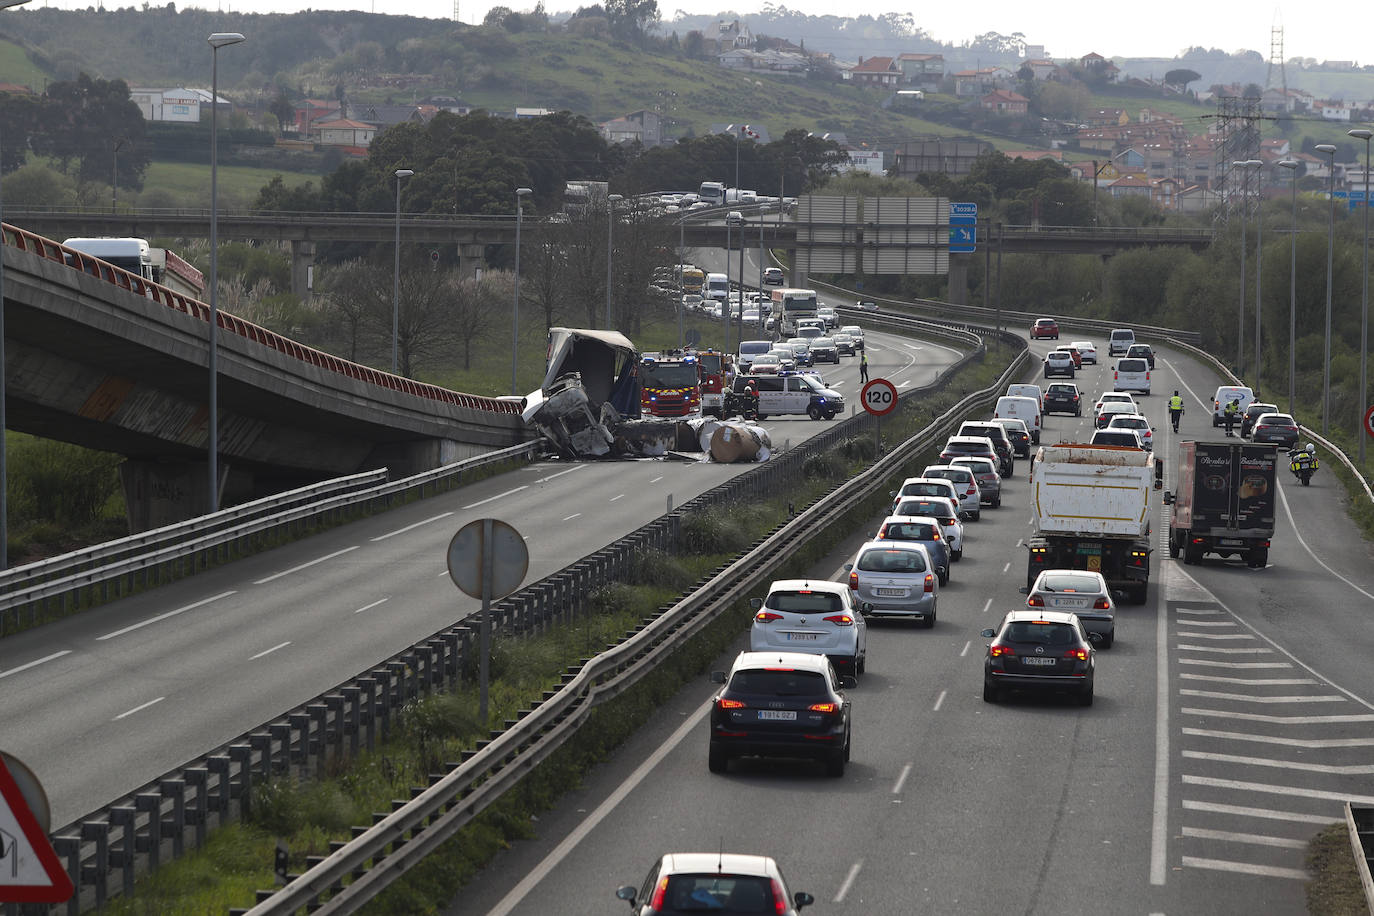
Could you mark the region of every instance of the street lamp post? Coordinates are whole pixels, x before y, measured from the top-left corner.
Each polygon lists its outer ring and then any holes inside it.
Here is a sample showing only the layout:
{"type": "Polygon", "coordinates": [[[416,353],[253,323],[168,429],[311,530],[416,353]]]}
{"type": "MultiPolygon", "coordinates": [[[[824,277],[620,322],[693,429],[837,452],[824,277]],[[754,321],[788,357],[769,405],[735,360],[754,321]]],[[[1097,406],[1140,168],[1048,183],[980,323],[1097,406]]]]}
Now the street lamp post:
{"type": "Polygon", "coordinates": [[[218,105],[217,82],[217,55],[219,48],[245,41],[245,36],[240,33],[214,33],[206,39],[212,48],[211,139],[211,173],[209,339],[208,367],[209,371],[208,460],[209,475],[208,510],[212,514],[219,509],[218,490],[219,469],[218,464],[217,344],[217,115],[218,105]]]}
{"type": "Polygon", "coordinates": [[[1296,188],[1298,161],[1285,159],[1277,163],[1290,172],[1292,207],[1290,242],[1290,316],[1289,329],[1290,333],[1289,346],[1289,396],[1288,407],[1290,415],[1295,411],[1295,375],[1296,371],[1295,348],[1296,302],[1296,253],[1297,223],[1296,188]]]}
{"type": "Polygon", "coordinates": [[[517,213],[517,221],[515,241],[513,309],[512,364],[512,377],[511,396],[517,395],[517,373],[519,322],[520,284],[521,228],[523,212],[523,197],[532,193],[532,189],[522,187],[516,189],[517,213]]]}
{"type": "MultiPolygon", "coordinates": [[[[0,215],[0,571],[7,568],[8,531],[7,526],[8,501],[7,496],[7,466],[5,432],[7,421],[5,407],[6,401],[4,343],[4,322],[3,219],[0,215]]],[[[0,0],[0,10],[30,2],[29,0],[0,0]]]]}
{"type": "Polygon", "coordinates": [[[678,218],[679,232],[679,241],[676,270],[677,280],[677,309],[679,332],[679,348],[685,348],[685,304],[683,300],[683,273],[685,269],[684,255],[685,241],[685,225],[686,215],[678,218]]]}
{"type": "Polygon", "coordinates": [[[608,194],[607,269],[606,286],[605,326],[607,330],[612,329],[612,293],[613,285],[612,272],[613,232],[615,204],[624,198],[619,194],[608,194]]]}
{"type": "Polygon", "coordinates": [[[1263,161],[1258,159],[1244,160],[1243,165],[1248,168],[1256,169],[1257,229],[1256,280],[1256,298],[1254,348],[1254,388],[1257,398],[1261,386],[1262,302],[1262,241],[1263,219],[1263,161]]]}
{"type": "Polygon", "coordinates": [[[1246,261],[1247,251],[1246,228],[1248,216],[1249,172],[1245,168],[1245,161],[1233,161],[1233,168],[1242,169],[1242,196],[1241,217],[1242,239],[1240,254],[1240,284],[1237,329],[1238,336],[1237,345],[1237,373],[1244,377],[1244,313],[1247,285],[1246,261]]]}
{"type": "Polygon", "coordinates": [[[113,167],[112,178],[112,213],[117,213],[118,169],[118,151],[128,142],[126,138],[119,138],[114,141],[112,147],[112,163],[113,167]]]}
{"type": "Polygon", "coordinates": [[[1314,149],[1328,156],[1328,188],[1329,212],[1328,252],[1324,341],[1324,360],[1322,410],[1322,431],[1325,436],[1329,430],[1329,399],[1330,379],[1333,264],[1335,208],[1334,187],[1334,156],[1337,148],[1331,144],[1317,144],[1314,149]]]}
{"type": "Polygon", "coordinates": [[[737,347],[739,341],[743,341],[744,281],[745,233],[745,222],[742,218],[739,228],[740,249],[739,262],[739,314],[736,327],[737,347]]]}
{"type": "Polygon", "coordinates": [[[393,375],[398,374],[399,301],[399,279],[400,223],[400,197],[402,180],[413,175],[414,171],[410,169],[396,169],[394,173],[396,182],[395,205],[394,270],[393,268],[393,310],[392,335],[392,353],[391,370],[393,375]]]}
{"type": "Polygon", "coordinates": [[[1361,326],[1359,386],[1356,405],[1358,450],[1358,460],[1363,466],[1366,456],[1366,434],[1363,428],[1363,416],[1367,394],[1367,364],[1369,285],[1369,213],[1371,205],[1370,184],[1370,141],[1374,131],[1367,129],[1352,129],[1347,131],[1348,135],[1366,142],[1363,207],[1364,213],[1361,326]]]}

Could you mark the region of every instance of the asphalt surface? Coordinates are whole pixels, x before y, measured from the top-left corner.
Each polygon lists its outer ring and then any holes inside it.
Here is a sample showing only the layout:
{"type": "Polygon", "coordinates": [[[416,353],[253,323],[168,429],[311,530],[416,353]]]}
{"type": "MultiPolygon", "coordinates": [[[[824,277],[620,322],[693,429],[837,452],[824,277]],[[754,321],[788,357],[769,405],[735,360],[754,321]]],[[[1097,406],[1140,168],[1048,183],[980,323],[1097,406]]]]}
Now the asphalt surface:
{"type": "MultiPolygon", "coordinates": [[[[654,858],[666,851],[759,852],[777,857],[793,889],[816,895],[815,913],[1234,914],[1304,914],[1305,843],[1321,827],[1338,819],[1344,798],[1374,803],[1374,677],[1366,619],[1374,600],[1374,569],[1368,548],[1342,511],[1339,484],[1322,471],[1308,489],[1287,477],[1280,486],[1285,506],[1266,570],[1214,558],[1188,568],[1166,555],[1167,509],[1156,503],[1152,579],[1146,604],[1118,608],[1116,644],[1099,652],[1095,706],[1083,709],[1066,699],[1015,696],[995,706],[981,701],[982,630],[1024,601],[1025,537],[1032,532],[1023,460],[995,509],[968,525],[965,553],[939,597],[939,621],[931,631],[890,623],[870,627],[867,672],[856,689],[853,760],[840,780],[805,762],[738,760],[726,776],[708,773],[706,711],[714,687],[705,679],[687,686],[576,791],[538,818],[535,838],[506,850],[449,904],[448,916],[623,913],[615,887],[640,883],[654,858]]],[[[1218,383],[1211,371],[1182,354],[1164,351],[1153,374],[1154,394],[1143,399],[1171,485],[1177,440],[1213,436],[1204,404],[1218,383]],[[1169,429],[1165,402],[1176,386],[1188,400],[1180,435],[1169,429]]],[[[1087,441],[1091,419],[1048,417],[1043,441],[1087,441]]],[[[835,579],[866,531],[855,531],[812,575],[835,579]]],[[[1075,380],[1090,398],[1111,385],[1105,354],[1101,368],[1086,367],[1075,380]]],[[[714,666],[727,669],[734,649],[714,666]]]]}
{"type": "MultiPolygon", "coordinates": [[[[46,789],[58,828],[351,678],[478,609],[448,578],[446,563],[448,541],[465,522],[491,514],[510,522],[526,537],[531,556],[527,583],[554,572],[744,470],[749,466],[645,460],[624,462],[539,463],[334,530],[0,641],[0,687],[7,702],[0,720],[0,746],[32,767],[46,789]]],[[[900,387],[923,385],[958,358],[958,352],[941,345],[870,333],[871,375],[889,375],[900,387]]],[[[837,423],[799,417],[769,418],[765,424],[778,448],[786,448],[837,423]]],[[[841,366],[821,370],[857,410],[858,359],[844,357],[841,366]]]]}

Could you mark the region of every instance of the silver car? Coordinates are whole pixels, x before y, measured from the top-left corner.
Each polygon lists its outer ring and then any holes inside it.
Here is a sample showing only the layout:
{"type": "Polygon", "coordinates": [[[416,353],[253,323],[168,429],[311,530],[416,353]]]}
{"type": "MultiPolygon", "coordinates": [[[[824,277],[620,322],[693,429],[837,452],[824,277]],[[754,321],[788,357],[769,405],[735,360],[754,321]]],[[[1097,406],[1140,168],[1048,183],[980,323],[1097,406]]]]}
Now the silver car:
{"type": "Polygon", "coordinates": [[[920,477],[943,477],[954,482],[958,491],[960,500],[959,507],[966,517],[976,521],[981,518],[981,496],[977,481],[970,468],[940,464],[927,466],[921,473],[920,477]]]}
{"type": "Polygon", "coordinates": [[[952,560],[950,541],[946,536],[944,523],[940,518],[921,514],[900,514],[886,517],[880,525],[874,540],[918,543],[925,547],[936,572],[939,585],[943,586],[948,584],[952,560]]]}
{"type": "Polygon", "coordinates": [[[1062,569],[1047,569],[1041,571],[1033,584],[1027,591],[1027,607],[1034,609],[1041,608],[1072,613],[1078,617],[1088,634],[1098,634],[1101,638],[1096,644],[1103,648],[1110,648],[1114,641],[1114,600],[1107,583],[1101,573],[1082,570],[1062,569]]]}
{"type": "Polygon", "coordinates": [[[916,542],[878,540],[867,542],[860,547],[853,562],[844,566],[849,575],[849,587],[860,600],[872,607],[866,612],[871,616],[903,617],[919,620],[925,628],[933,628],[937,613],[938,581],[936,570],[924,545],[916,542]]]}
{"type": "Polygon", "coordinates": [[[755,612],[750,634],[750,651],[778,650],[827,656],[839,671],[852,674],[864,673],[866,657],[866,624],[862,615],[867,611],[846,584],[819,580],[794,579],[773,581],[765,599],[752,598],[750,602],[755,612]]]}
{"type": "Polygon", "coordinates": [[[891,516],[918,516],[934,518],[941,523],[945,539],[948,543],[951,560],[957,562],[962,558],[964,527],[954,499],[942,496],[910,496],[899,500],[890,513],[891,516]]]}
{"type": "Polygon", "coordinates": [[[997,471],[997,465],[992,459],[975,456],[962,456],[949,459],[951,466],[964,466],[972,470],[978,483],[982,502],[993,508],[1000,508],[1001,498],[1000,492],[1001,478],[997,471]]]}

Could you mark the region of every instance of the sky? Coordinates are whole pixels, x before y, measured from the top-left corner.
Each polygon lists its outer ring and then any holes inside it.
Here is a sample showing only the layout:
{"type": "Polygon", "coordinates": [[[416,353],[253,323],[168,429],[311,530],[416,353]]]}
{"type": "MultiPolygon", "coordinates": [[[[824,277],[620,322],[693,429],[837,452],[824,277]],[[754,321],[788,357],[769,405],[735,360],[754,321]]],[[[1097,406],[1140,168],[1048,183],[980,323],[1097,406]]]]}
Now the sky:
{"type": "MultiPolygon", "coordinates": [[[[1374,11],[1361,29],[1355,20],[1360,3],[1338,15],[1301,15],[1311,7],[1291,7],[1286,23],[1279,7],[1242,17],[1235,12],[1240,4],[1162,0],[1154,4],[1063,5],[1057,8],[1023,0],[981,0],[977,3],[948,2],[923,4],[915,22],[936,40],[958,44],[990,31],[1008,35],[1021,31],[1028,43],[1043,45],[1051,58],[1079,57],[1093,50],[1108,56],[1171,58],[1194,44],[1229,52],[1249,48],[1269,59],[1272,27],[1283,26],[1284,57],[1369,62],[1368,26],[1374,23],[1374,11]]],[[[242,13],[296,12],[306,9],[396,13],[452,20],[456,3],[460,20],[470,24],[480,23],[490,6],[505,5],[517,10],[532,9],[536,0],[509,0],[501,5],[477,0],[195,0],[177,3],[178,9],[195,7],[242,13]]],[[[832,0],[779,0],[775,5],[812,15],[881,15],[889,11],[912,12],[913,7],[863,1],[838,7],[832,0]]],[[[693,15],[717,15],[724,9],[712,0],[658,0],[662,18],[672,20],[680,10],[693,15]]],[[[33,6],[81,10],[101,1],[109,8],[144,5],[120,0],[31,0],[33,6]]],[[[596,0],[544,0],[550,13],[568,12],[596,0]]],[[[828,48],[844,59],[863,53],[861,48],[828,48]]],[[[761,0],[737,7],[744,18],[763,7],[761,0]]],[[[155,6],[167,0],[149,0],[155,6]]]]}

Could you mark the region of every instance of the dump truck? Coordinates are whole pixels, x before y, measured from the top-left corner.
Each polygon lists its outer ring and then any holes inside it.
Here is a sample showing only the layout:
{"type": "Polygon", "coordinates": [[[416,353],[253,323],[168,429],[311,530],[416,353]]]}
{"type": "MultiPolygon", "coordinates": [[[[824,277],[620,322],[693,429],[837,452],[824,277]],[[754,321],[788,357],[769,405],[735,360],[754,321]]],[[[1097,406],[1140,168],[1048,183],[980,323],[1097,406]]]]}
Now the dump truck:
{"type": "Polygon", "coordinates": [[[1151,453],[1138,448],[1098,445],[1061,443],[1039,447],[1033,460],[1030,483],[1035,532],[1028,540],[1027,586],[1031,586],[1041,570],[1065,568],[1100,572],[1112,588],[1136,603],[1144,603],[1148,584],[1153,490],[1162,487],[1160,467],[1151,453]]]}
{"type": "Polygon", "coordinates": [[[1225,558],[1235,555],[1244,558],[1249,568],[1265,567],[1275,525],[1276,475],[1279,459],[1277,445],[1264,443],[1184,440],[1179,445],[1177,489],[1164,495],[1164,504],[1172,506],[1168,540],[1170,556],[1195,565],[1209,552],[1225,558]]]}

